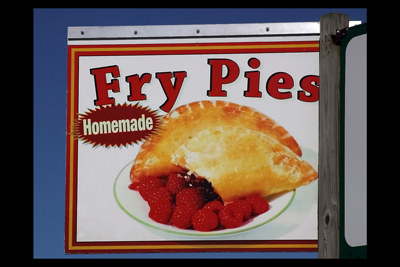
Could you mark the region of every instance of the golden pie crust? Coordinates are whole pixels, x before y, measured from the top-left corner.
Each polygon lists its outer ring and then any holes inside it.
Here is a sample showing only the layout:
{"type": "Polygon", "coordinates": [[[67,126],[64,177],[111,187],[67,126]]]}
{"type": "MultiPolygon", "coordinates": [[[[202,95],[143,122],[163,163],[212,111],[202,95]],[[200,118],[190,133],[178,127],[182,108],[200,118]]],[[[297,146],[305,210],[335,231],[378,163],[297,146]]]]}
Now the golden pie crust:
{"type": "MultiPolygon", "coordinates": [[[[150,176],[154,176],[158,177],[167,175],[174,172],[178,172],[182,171],[182,167],[171,162],[171,156],[177,149],[191,140],[201,131],[218,127],[233,127],[247,129],[252,131],[259,132],[275,140],[292,151],[300,157],[302,154],[301,149],[294,138],[281,126],[268,116],[252,108],[225,101],[201,101],[190,103],[179,107],[167,114],[161,119],[160,130],[154,135],[143,143],[133,164],[130,174],[131,182],[139,182],[143,177],[150,176]]],[[[238,150],[237,154],[242,154],[238,150]]]]}
{"type": "Polygon", "coordinates": [[[253,195],[267,196],[272,194],[294,189],[314,181],[318,177],[317,173],[309,163],[303,160],[291,150],[266,134],[243,128],[220,126],[201,131],[191,138],[187,143],[180,146],[171,156],[172,162],[208,180],[212,184],[213,188],[225,203],[253,195]]]}

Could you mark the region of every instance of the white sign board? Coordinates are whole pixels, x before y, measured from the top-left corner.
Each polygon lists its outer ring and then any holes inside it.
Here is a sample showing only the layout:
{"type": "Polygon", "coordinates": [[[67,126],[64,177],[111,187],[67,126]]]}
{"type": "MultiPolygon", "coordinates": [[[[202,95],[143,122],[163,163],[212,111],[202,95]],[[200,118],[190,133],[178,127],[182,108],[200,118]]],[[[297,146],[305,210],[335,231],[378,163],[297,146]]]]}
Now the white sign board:
{"type": "Polygon", "coordinates": [[[66,229],[65,247],[67,253],[206,251],[317,251],[318,115],[319,81],[318,73],[319,23],[284,23],[278,24],[201,25],[173,26],[105,27],[73,27],[68,29],[68,79],[66,229]],[[200,192],[201,205],[191,214],[187,225],[176,219],[182,192],[200,192]],[[173,191],[170,186],[174,174],[185,181],[181,188],[173,191]],[[211,212],[204,211],[212,200],[220,203],[222,207],[211,212]],[[153,178],[152,193],[143,191],[153,178]],[[168,201],[158,199],[167,189],[168,201]],[[177,146],[167,154],[166,145],[177,146]],[[148,194],[156,194],[157,200],[149,200],[148,194]],[[179,152],[186,151],[178,163],[179,152]],[[216,223],[204,225],[204,220],[216,223]],[[194,154],[197,160],[189,163],[194,154]],[[210,189],[214,198],[208,198],[210,189]],[[218,169],[213,166],[226,166],[218,169]]]}

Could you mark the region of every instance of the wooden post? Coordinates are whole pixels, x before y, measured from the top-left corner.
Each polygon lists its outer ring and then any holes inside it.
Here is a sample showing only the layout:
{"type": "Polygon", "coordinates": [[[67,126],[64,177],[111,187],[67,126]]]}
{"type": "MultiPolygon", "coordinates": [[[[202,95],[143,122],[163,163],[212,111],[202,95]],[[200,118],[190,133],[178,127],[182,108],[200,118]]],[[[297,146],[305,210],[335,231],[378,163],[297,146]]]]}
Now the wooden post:
{"type": "Polygon", "coordinates": [[[319,74],[320,78],[319,91],[319,164],[318,171],[319,175],[318,198],[318,254],[319,258],[339,258],[339,187],[340,125],[340,46],[335,44],[330,35],[336,35],[336,29],[340,30],[349,26],[349,16],[345,14],[334,13],[330,13],[322,16],[320,20],[320,40],[319,63],[319,74]]]}

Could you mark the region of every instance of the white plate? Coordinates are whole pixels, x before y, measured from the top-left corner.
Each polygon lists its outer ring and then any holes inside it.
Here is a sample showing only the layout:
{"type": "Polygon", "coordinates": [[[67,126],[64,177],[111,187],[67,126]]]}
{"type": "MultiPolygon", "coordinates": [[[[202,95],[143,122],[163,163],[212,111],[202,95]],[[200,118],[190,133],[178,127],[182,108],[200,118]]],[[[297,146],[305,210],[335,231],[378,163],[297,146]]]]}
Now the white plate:
{"type": "Polygon", "coordinates": [[[235,234],[250,230],[263,225],[275,219],[287,209],[293,200],[295,195],[296,189],[274,198],[268,197],[267,198],[270,204],[270,209],[265,213],[250,219],[237,228],[216,230],[208,232],[202,232],[192,229],[181,229],[171,225],[166,225],[155,222],[148,216],[149,210],[149,206],[142,198],[139,193],[128,188],[129,182],[129,175],[133,162],[133,160],[121,170],[116,179],[114,185],[114,196],[121,209],[128,215],[140,223],[148,227],[169,233],[188,236],[218,236],[235,234]]]}

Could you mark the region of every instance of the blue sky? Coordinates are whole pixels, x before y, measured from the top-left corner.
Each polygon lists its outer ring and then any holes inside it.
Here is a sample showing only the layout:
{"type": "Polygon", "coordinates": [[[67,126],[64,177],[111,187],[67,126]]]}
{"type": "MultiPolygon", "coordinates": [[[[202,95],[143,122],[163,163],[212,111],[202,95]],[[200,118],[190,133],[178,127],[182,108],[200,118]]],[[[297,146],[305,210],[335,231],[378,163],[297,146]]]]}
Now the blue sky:
{"type": "Polygon", "coordinates": [[[67,51],[67,27],[72,26],[108,26],[131,25],[218,24],[241,23],[311,22],[318,21],[322,15],[331,12],[336,12],[348,14],[351,20],[360,20],[367,23],[367,9],[361,9],[34,9],[34,89],[34,222],[34,246],[33,257],[38,258],[317,258],[317,253],[283,252],[278,253],[270,252],[246,253],[172,253],[67,255],[64,252],[65,175],[66,137],[67,51]]]}

